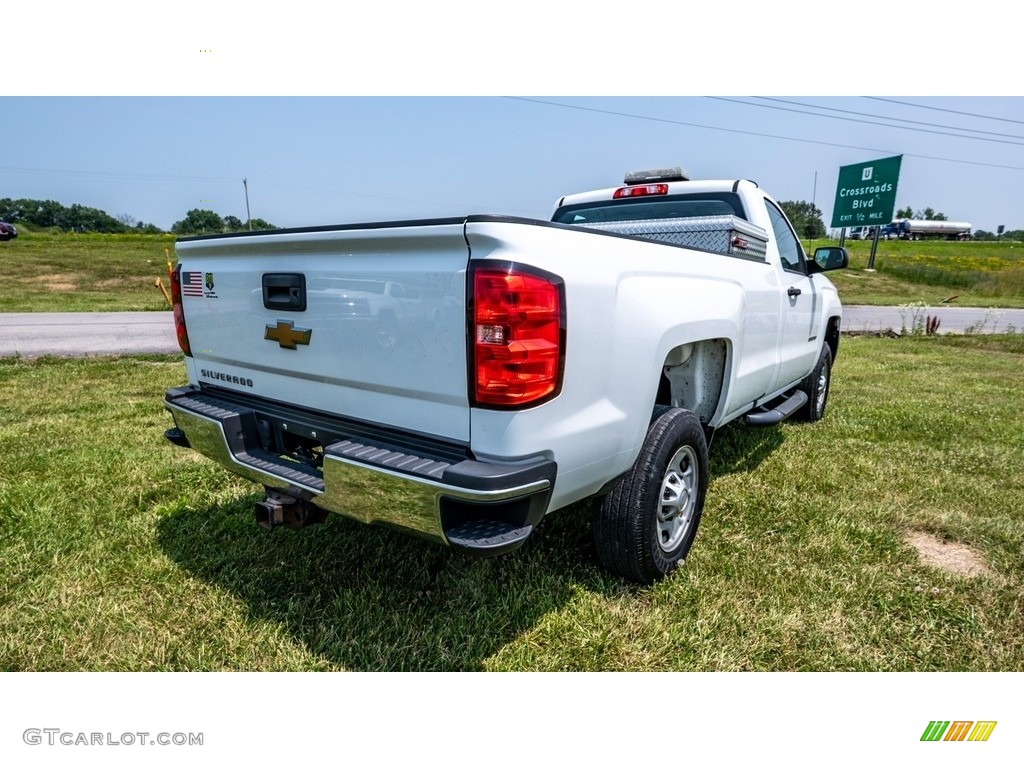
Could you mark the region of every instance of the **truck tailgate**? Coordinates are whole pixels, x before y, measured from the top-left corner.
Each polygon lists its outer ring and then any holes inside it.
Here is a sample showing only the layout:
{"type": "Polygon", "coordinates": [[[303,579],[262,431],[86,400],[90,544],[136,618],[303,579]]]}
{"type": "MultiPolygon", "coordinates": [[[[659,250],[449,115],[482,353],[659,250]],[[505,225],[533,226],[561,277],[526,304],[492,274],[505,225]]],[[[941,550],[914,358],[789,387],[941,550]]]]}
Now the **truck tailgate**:
{"type": "Polygon", "coordinates": [[[387,224],[181,240],[175,245],[181,270],[183,309],[193,357],[186,359],[192,383],[244,392],[280,402],[459,441],[469,441],[466,341],[466,272],[469,256],[461,219],[407,224],[387,224]]]}

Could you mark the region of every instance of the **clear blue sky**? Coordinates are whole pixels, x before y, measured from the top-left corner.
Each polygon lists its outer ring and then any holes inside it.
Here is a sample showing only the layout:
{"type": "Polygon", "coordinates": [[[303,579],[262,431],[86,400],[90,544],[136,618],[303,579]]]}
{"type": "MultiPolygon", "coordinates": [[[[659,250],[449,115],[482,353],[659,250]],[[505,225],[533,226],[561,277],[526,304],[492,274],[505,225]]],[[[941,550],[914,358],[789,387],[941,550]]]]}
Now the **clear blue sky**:
{"type": "Polygon", "coordinates": [[[0,97],[0,197],[54,199],[66,205],[79,203],[168,227],[193,207],[246,218],[242,178],[248,179],[251,213],[282,227],[495,212],[546,219],[560,194],[618,184],[625,170],[683,165],[694,178],[752,178],[779,200],[815,200],[829,224],[839,166],[902,153],[897,206],[930,207],[986,230],[1024,228],[1024,98],[890,97],[902,103],[859,97],[629,97],[522,97],[0,97]]]}
{"type": "MultiPolygon", "coordinates": [[[[79,203],[167,227],[193,207],[245,218],[242,178],[248,179],[252,215],[284,227],[495,212],[547,219],[558,196],[619,183],[625,171],[682,164],[694,178],[752,178],[779,200],[814,200],[830,224],[839,166],[903,154],[896,206],[929,207],[983,230],[1024,228],[1024,99],[1019,94],[1017,46],[994,29],[957,37],[956,47],[935,42],[950,36],[949,14],[914,14],[914,33],[894,39],[884,33],[891,7],[876,0],[861,0],[855,18],[847,8],[815,8],[813,16],[800,12],[801,3],[767,4],[735,0],[727,19],[720,10],[652,3],[643,13],[583,13],[581,7],[524,0],[503,9],[460,0],[437,0],[427,6],[330,7],[304,0],[243,15],[224,4],[181,0],[172,13],[142,6],[125,15],[119,2],[47,2],[47,23],[40,23],[40,5],[7,9],[0,62],[0,197],[54,199],[66,205],[79,203]],[[894,99],[897,103],[856,96],[863,92],[894,99]]],[[[994,0],[975,0],[974,11],[1000,19],[994,0]]]]}

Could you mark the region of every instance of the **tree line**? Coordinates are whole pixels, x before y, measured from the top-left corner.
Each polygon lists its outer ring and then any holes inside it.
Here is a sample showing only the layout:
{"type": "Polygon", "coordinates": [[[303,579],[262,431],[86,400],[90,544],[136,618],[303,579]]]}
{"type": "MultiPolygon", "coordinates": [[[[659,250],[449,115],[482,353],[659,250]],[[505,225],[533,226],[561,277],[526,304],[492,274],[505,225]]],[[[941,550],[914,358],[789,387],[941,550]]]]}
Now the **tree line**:
{"type": "MultiPolygon", "coordinates": [[[[40,228],[55,228],[65,232],[119,234],[131,233],[152,234],[164,234],[165,230],[154,224],[142,222],[127,214],[114,217],[102,210],[78,204],[66,206],[56,201],[50,200],[0,198],[0,220],[14,224],[27,224],[40,228]]],[[[276,226],[260,218],[254,218],[248,223],[233,215],[222,217],[214,211],[198,209],[189,210],[183,219],[175,222],[170,229],[170,233],[183,235],[225,233],[241,231],[275,229],[276,226]]]]}
{"type": "Polygon", "coordinates": [[[232,215],[222,217],[213,211],[202,209],[192,209],[187,212],[185,218],[174,223],[171,228],[171,233],[180,235],[228,233],[233,232],[277,229],[276,226],[260,218],[252,218],[248,224],[237,217],[232,215]]]}
{"type": "Polygon", "coordinates": [[[783,201],[779,204],[799,237],[809,240],[824,238],[826,234],[826,229],[822,217],[822,212],[817,206],[805,201],[783,201]]]}
{"type": "Polygon", "coordinates": [[[13,224],[26,223],[41,228],[56,228],[66,232],[124,233],[131,232],[150,234],[158,234],[164,231],[155,225],[137,221],[132,217],[126,215],[116,218],[99,209],[77,204],[66,206],[56,201],[50,200],[18,199],[3,198],[0,201],[0,219],[13,224]]]}
{"type": "Polygon", "coordinates": [[[907,207],[896,211],[894,215],[894,219],[907,219],[937,221],[947,221],[948,219],[944,213],[934,211],[930,206],[916,211],[908,205],[907,207]]]}
{"type": "MultiPolygon", "coordinates": [[[[780,205],[799,236],[805,239],[811,240],[825,237],[826,230],[820,209],[807,201],[783,201],[780,205]]],[[[894,219],[905,219],[947,221],[948,217],[944,213],[937,211],[930,207],[915,210],[910,206],[896,210],[894,219]]],[[[984,230],[973,231],[972,239],[980,241],[994,241],[999,240],[1020,241],[1024,240],[1024,229],[1005,230],[1002,235],[984,230]]]]}
{"type": "MultiPolygon", "coordinates": [[[[115,217],[101,210],[77,204],[66,206],[51,200],[1,198],[0,203],[0,220],[15,224],[27,223],[40,228],[55,228],[68,232],[165,234],[165,230],[151,223],[144,223],[125,213],[115,217]]],[[[214,234],[275,229],[279,228],[262,218],[254,218],[247,222],[233,215],[222,216],[211,210],[193,209],[187,212],[184,218],[171,224],[170,233],[178,235],[214,234]]],[[[806,201],[782,201],[780,205],[800,238],[811,240],[825,238],[827,231],[820,208],[806,201]]],[[[935,220],[947,220],[946,215],[929,207],[917,210],[908,206],[896,211],[895,218],[935,220]]],[[[981,230],[974,231],[973,240],[1024,240],[1024,230],[1016,229],[999,234],[981,230]]]]}

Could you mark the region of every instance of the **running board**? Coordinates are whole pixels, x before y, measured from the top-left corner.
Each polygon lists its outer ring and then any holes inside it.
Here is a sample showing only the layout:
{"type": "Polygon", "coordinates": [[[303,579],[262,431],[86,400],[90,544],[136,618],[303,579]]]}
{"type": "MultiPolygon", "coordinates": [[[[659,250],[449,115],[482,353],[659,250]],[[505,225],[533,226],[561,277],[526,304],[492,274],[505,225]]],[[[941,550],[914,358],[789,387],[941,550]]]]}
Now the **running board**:
{"type": "Polygon", "coordinates": [[[803,390],[795,390],[789,397],[771,409],[748,413],[745,417],[746,425],[762,427],[778,424],[791,416],[808,402],[808,396],[803,390]]]}

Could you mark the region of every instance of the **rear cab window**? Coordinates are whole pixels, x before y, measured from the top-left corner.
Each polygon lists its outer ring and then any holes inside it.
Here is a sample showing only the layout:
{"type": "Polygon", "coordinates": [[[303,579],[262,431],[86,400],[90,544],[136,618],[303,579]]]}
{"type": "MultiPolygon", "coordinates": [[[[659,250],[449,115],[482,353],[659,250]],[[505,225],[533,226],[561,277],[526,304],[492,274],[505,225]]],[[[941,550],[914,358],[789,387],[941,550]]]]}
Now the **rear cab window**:
{"type": "Polygon", "coordinates": [[[596,201],[565,206],[556,211],[552,221],[557,223],[583,225],[590,223],[686,218],[727,215],[733,215],[743,219],[748,219],[738,194],[726,192],[710,192],[671,195],[633,200],[607,201],[596,201]]]}

